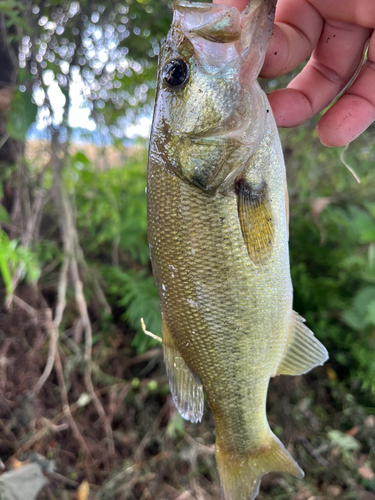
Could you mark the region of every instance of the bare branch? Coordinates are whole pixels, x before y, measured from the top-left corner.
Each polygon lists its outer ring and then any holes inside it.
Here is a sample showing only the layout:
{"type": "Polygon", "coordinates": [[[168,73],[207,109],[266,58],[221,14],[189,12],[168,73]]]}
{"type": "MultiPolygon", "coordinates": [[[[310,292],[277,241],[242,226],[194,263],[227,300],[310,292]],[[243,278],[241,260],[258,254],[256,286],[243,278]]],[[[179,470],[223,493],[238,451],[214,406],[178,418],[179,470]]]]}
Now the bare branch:
{"type": "Polygon", "coordinates": [[[44,310],[45,317],[46,327],[50,341],[49,347],[49,351],[46,365],[44,369],[43,373],[39,379],[35,387],[35,393],[39,392],[41,388],[47,380],[52,371],[54,365],[54,361],[56,356],[58,336],[57,334],[57,330],[53,323],[52,316],[52,312],[50,308],[44,310]]]}
{"type": "Polygon", "coordinates": [[[146,330],[146,326],[144,322],[143,318],[140,319],[141,323],[143,332],[147,335],[156,340],[162,343],[162,338],[156,335],[151,332],[146,330]]]}

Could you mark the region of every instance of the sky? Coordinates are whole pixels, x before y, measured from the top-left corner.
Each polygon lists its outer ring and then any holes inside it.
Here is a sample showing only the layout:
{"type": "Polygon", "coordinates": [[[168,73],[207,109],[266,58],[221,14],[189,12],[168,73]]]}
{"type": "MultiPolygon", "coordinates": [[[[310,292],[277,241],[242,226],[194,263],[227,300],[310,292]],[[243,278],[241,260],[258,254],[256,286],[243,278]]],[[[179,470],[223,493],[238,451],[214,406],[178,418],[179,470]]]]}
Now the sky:
{"type": "MultiPolygon", "coordinates": [[[[80,76],[78,73],[73,77],[73,81],[70,87],[70,98],[69,123],[70,127],[75,128],[85,129],[91,132],[96,131],[96,126],[95,122],[90,116],[91,112],[85,97],[85,88],[80,76]]],[[[62,122],[63,110],[66,99],[55,78],[53,71],[48,70],[43,73],[43,82],[47,87],[47,95],[53,111],[53,124],[58,125],[62,122]]],[[[139,118],[137,122],[128,125],[124,132],[125,137],[129,139],[134,139],[138,137],[147,138],[149,137],[151,125],[151,116],[144,116],[139,118]]],[[[44,130],[51,120],[49,113],[43,105],[45,98],[44,90],[40,88],[34,92],[34,98],[36,103],[39,107],[36,130],[40,131],[44,130]]]]}

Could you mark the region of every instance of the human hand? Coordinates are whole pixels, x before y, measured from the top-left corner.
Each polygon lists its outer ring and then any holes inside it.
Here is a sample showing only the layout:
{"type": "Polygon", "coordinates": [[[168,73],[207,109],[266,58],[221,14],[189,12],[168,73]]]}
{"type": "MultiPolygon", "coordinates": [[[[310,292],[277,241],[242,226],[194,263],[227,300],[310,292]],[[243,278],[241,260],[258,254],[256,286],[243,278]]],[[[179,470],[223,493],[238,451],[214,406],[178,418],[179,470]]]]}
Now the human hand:
{"type": "MultiPolygon", "coordinates": [[[[375,119],[375,0],[278,0],[274,29],[262,71],[260,76],[266,78],[274,78],[291,71],[311,55],[310,60],[304,68],[290,83],[287,88],[273,92],[268,96],[278,127],[292,127],[302,124],[330,104],[351,79],[360,63],[367,40],[371,37],[366,61],[354,83],[320,120],[317,127],[318,134],[322,143],[328,146],[342,146],[348,144],[364,131],[375,119]]],[[[214,3],[223,3],[236,7],[241,11],[247,6],[247,0],[214,0],[214,3]]]]}

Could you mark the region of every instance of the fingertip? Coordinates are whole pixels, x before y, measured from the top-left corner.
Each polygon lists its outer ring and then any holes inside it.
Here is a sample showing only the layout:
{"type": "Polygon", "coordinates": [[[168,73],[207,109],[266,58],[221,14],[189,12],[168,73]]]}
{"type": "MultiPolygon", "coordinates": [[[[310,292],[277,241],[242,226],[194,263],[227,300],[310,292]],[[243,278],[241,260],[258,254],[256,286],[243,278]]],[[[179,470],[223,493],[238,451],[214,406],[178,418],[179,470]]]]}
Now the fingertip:
{"type": "Polygon", "coordinates": [[[275,24],[273,29],[265,59],[260,75],[263,78],[274,78],[289,71],[286,60],[288,56],[288,42],[282,30],[275,24]]]}
{"type": "Polygon", "coordinates": [[[277,126],[286,128],[300,125],[306,122],[312,115],[311,106],[307,98],[300,92],[293,89],[288,88],[271,92],[268,97],[272,109],[277,126]]]}
{"type": "Polygon", "coordinates": [[[317,130],[318,136],[322,144],[329,147],[341,147],[347,145],[355,139],[368,128],[371,123],[375,120],[375,108],[367,100],[357,96],[346,94],[333,106],[325,114],[318,123],[317,130]]]}

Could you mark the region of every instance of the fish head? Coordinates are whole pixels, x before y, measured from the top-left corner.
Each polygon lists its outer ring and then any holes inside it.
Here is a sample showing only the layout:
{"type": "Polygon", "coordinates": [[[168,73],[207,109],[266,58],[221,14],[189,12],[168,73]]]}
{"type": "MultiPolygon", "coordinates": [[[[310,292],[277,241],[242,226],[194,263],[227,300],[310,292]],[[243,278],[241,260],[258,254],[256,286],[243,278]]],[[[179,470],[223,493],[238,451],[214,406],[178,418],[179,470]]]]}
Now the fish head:
{"type": "Polygon", "coordinates": [[[178,176],[208,193],[215,193],[219,187],[227,186],[244,168],[249,158],[257,148],[264,135],[267,116],[267,101],[256,80],[263,62],[272,28],[275,0],[253,0],[242,13],[232,7],[178,0],[174,5],[174,13],[172,25],[167,37],[163,40],[159,58],[157,92],[151,140],[151,144],[163,157],[170,173],[178,176]]]}

